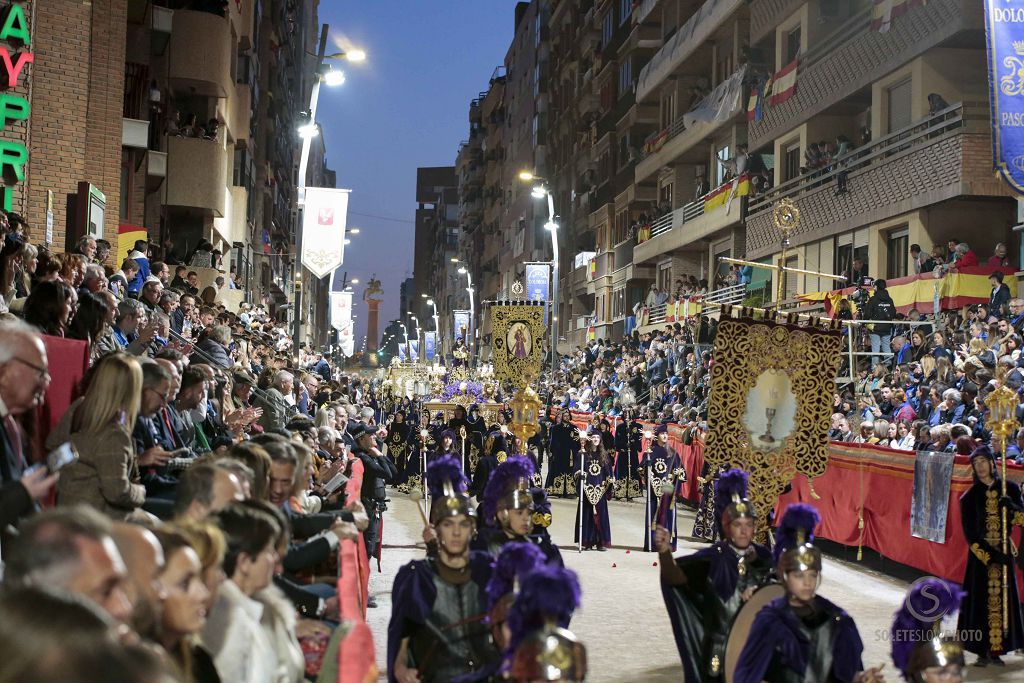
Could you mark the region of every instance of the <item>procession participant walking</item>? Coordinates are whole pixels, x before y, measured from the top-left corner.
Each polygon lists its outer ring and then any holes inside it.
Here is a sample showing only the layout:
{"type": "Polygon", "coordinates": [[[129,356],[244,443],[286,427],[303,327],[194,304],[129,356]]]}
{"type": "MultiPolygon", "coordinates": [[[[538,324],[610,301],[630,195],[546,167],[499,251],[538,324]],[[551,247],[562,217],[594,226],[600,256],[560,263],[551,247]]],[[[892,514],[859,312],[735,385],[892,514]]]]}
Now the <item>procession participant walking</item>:
{"type": "Polygon", "coordinates": [[[765,547],[753,542],[757,512],[748,497],[747,474],[738,468],[722,474],[716,482],[714,515],[722,540],[689,556],[673,559],[668,529],[659,526],[655,532],[655,541],[660,557],[662,592],[669,615],[683,667],[684,680],[690,683],[723,681],[726,646],[733,622],[740,608],[758,588],[766,583],[772,570],[771,552],[765,547]]]}
{"type": "Polygon", "coordinates": [[[548,561],[559,565],[563,563],[560,553],[547,534],[534,534],[534,495],[529,483],[534,470],[532,460],[521,456],[511,456],[496,468],[485,489],[480,511],[480,530],[473,542],[474,548],[497,554],[503,546],[509,543],[528,543],[536,545],[543,551],[548,561]]]}
{"type": "Polygon", "coordinates": [[[411,561],[399,570],[393,585],[393,609],[388,629],[388,679],[390,683],[447,682],[490,665],[499,655],[485,622],[487,599],[485,590],[491,575],[492,556],[488,553],[470,550],[470,542],[476,530],[476,510],[466,492],[467,483],[458,459],[441,456],[428,466],[426,477],[432,500],[428,527],[425,531],[436,551],[424,559],[411,561]]]}
{"type": "Polygon", "coordinates": [[[812,506],[796,502],[787,508],[780,521],[774,554],[776,571],[787,593],[763,607],[755,618],[748,637],[739,657],[733,679],[734,683],[788,683],[792,681],[855,683],[881,683],[880,667],[865,670],[862,662],[863,644],[854,620],[841,608],[816,593],[821,580],[822,558],[820,549],[813,545],[814,531],[821,518],[812,506]]]}
{"type": "Polygon", "coordinates": [[[588,550],[595,548],[599,551],[605,551],[611,543],[610,521],[608,511],[608,501],[614,481],[610,459],[605,451],[600,433],[595,433],[583,441],[583,448],[579,456],[582,460],[582,480],[578,483],[582,488],[582,495],[578,498],[574,536],[574,541],[582,544],[583,549],[588,550]]]}
{"type": "Polygon", "coordinates": [[[576,495],[576,488],[572,468],[580,448],[580,436],[579,431],[571,421],[571,412],[567,409],[562,409],[559,422],[551,428],[550,456],[545,487],[550,495],[562,497],[569,497],[576,495]]]}
{"type": "Polygon", "coordinates": [[[959,610],[964,593],[958,585],[935,577],[928,577],[914,583],[894,617],[890,632],[892,659],[896,668],[909,683],[961,683],[963,679],[964,654],[963,645],[954,638],[941,636],[941,625],[943,618],[959,610]]]}
{"type": "Polygon", "coordinates": [[[614,498],[629,500],[640,495],[638,468],[639,459],[642,448],[642,428],[632,408],[627,408],[624,414],[624,420],[617,425],[614,431],[615,452],[614,475],[615,481],[614,498]]]}
{"type": "Polygon", "coordinates": [[[643,473],[646,490],[647,504],[646,525],[644,533],[644,551],[654,551],[654,527],[663,498],[672,495],[669,500],[670,510],[664,510],[666,527],[670,535],[670,544],[673,552],[676,548],[678,532],[677,528],[675,499],[682,483],[686,482],[686,473],[682,467],[680,458],[669,445],[668,426],[664,424],[656,426],[654,433],[655,440],[643,455],[639,464],[639,470],[643,473]]]}
{"type": "Polygon", "coordinates": [[[967,565],[963,585],[967,593],[959,615],[957,630],[969,629],[982,635],[965,643],[965,648],[978,656],[975,666],[1002,665],[1001,655],[1021,648],[1024,644],[1022,633],[1022,616],[1012,554],[1002,552],[1003,524],[1003,507],[1007,508],[1007,523],[1009,527],[1024,524],[1024,508],[1022,504],[1020,487],[1013,482],[1006,481],[1006,497],[1002,498],[1002,485],[992,452],[987,446],[980,446],[970,454],[974,483],[960,498],[961,520],[968,549],[967,565]],[[1008,623],[1004,624],[1004,614],[1008,616],[1008,623]],[[1008,589],[1003,590],[1004,579],[1008,589]],[[1004,610],[1004,594],[1007,602],[1004,610]]]}
{"type": "Polygon", "coordinates": [[[396,469],[396,474],[391,483],[400,491],[406,493],[410,490],[410,479],[414,478],[418,484],[419,478],[419,461],[418,454],[413,451],[412,431],[410,424],[406,423],[406,408],[399,408],[395,412],[391,423],[388,428],[385,440],[389,456],[396,469]]]}

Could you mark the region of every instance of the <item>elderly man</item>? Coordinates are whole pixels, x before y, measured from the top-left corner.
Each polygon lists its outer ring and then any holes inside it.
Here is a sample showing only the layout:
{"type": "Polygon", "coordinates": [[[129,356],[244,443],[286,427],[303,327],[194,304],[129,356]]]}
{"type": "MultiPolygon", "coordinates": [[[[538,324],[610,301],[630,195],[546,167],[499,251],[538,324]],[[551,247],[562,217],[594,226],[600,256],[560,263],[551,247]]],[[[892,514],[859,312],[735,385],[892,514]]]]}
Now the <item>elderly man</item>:
{"type": "Polygon", "coordinates": [[[169,289],[165,289],[161,291],[158,305],[165,314],[172,318],[172,329],[173,327],[173,319],[174,313],[178,310],[180,303],[180,294],[169,289]]]}
{"type": "Polygon", "coordinates": [[[244,497],[242,484],[237,475],[219,462],[215,461],[193,465],[182,474],[176,494],[174,509],[176,521],[196,521],[201,520],[235,502],[243,501],[244,497]]]}
{"type": "Polygon", "coordinates": [[[234,365],[227,348],[231,341],[231,335],[230,328],[225,325],[214,325],[206,330],[205,334],[195,346],[193,362],[205,362],[221,370],[228,370],[234,365]]]}
{"type": "Polygon", "coordinates": [[[94,263],[87,266],[85,272],[85,276],[79,290],[80,295],[86,293],[98,293],[108,288],[108,282],[105,271],[102,266],[94,263]]]}
{"type": "Polygon", "coordinates": [[[89,235],[86,235],[79,239],[76,248],[76,252],[84,256],[87,262],[93,262],[97,248],[97,244],[95,238],[89,235]]]}
{"type": "Polygon", "coordinates": [[[27,458],[31,451],[29,439],[14,418],[40,405],[50,382],[46,351],[39,335],[34,329],[21,322],[12,321],[0,323],[0,531],[33,511],[37,500],[44,498],[56,482],[57,474],[49,475],[44,467],[26,474],[27,458]]]}
{"type": "Polygon", "coordinates": [[[11,586],[32,586],[61,589],[81,596],[98,606],[119,622],[128,624],[134,608],[126,592],[127,569],[111,535],[111,522],[94,509],[84,506],[75,506],[41,513],[22,525],[19,535],[9,545],[4,581],[11,586]]]}
{"type": "Polygon", "coordinates": [[[263,409],[263,413],[259,420],[260,426],[267,431],[283,429],[287,420],[290,406],[284,396],[293,392],[294,374],[284,370],[277,372],[271,385],[267,390],[258,395],[255,402],[257,406],[263,409]]]}

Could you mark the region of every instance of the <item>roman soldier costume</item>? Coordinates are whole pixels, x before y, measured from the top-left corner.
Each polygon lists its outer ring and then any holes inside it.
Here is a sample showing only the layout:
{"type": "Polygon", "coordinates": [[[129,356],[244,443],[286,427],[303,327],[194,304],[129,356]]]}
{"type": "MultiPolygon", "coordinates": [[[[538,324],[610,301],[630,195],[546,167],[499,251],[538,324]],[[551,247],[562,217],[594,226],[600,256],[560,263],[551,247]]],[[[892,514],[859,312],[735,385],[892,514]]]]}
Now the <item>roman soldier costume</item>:
{"type": "MultiPolygon", "coordinates": [[[[733,679],[734,683],[783,683],[828,682],[849,683],[865,680],[862,661],[863,644],[853,619],[837,605],[816,594],[807,602],[797,599],[787,586],[787,594],[768,603],[757,615],[738,660],[733,679]]],[[[820,520],[817,511],[809,505],[797,503],[789,506],[782,517],[777,535],[774,559],[777,573],[784,583],[791,572],[822,571],[821,551],[813,545],[814,530],[820,520]]]]}
{"type": "MultiPolygon", "coordinates": [[[[399,570],[393,585],[393,609],[388,630],[388,679],[392,683],[397,680],[395,670],[400,656],[404,657],[401,666],[416,670],[420,681],[442,683],[490,666],[499,656],[485,622],[487,599],[485,588],[491,577],[492,558],[489,554],[473,551],[466,546],[458,564],[448,564],[452,558],[445,553],[442,541],[436,554],[408,563],[399,570]]],[[[466,517],[475,521],[476,511],[466,491],[467,483],[458,460],[442,456],[430,464],[427,471],[427,484],[431,494],[430,523],[436,527],[446,518],[466,517]]]]}
{"type": "Polygon", "coordinates": [[[733,521],[743,519],[756,520],[757,512],[747,496],[747,474],[736,468],[723,474],[716,483],[716,516],[722,540],[689,556],[675,559],[668,552],[660,557],[662,591],[683,667],[684,680],[690,683],[723,681],[726,645],[735,618],[751,591],[765,585],[772,570],[771,553],[767,548],[744,539],[732,538],[730,533],[733,521]]]}
{"type": "Polygon", "coordinates": [[[943,618],[957,611],[965,594],[956,584],[929,576],[914,583],[895,616],[891,629],[892,656],[893,662],[905,680],[911,683],[930,683],[934,681],[960,681],[964,664],[963,645],[954,638],[941,636],[941,623],[943,618]]]}

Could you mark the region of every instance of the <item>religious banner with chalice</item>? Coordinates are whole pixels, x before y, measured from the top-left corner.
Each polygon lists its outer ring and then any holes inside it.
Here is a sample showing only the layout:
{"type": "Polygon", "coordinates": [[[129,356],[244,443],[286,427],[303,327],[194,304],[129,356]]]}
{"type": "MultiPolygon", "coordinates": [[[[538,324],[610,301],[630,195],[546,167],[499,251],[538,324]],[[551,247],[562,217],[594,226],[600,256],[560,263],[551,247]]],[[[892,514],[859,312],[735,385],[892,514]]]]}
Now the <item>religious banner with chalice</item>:
{"type": "Polygon", "coordinates": [[[844,336],[830,320],[800,320],[793,314],[784,322],[753,318],[755,310],[723,308],[714,343],[708,415],[709,430],[705,444],[705,458],[715,472],[721,466],[738,467],[749,473],[749,496],[759,511],[757,537],[766,540],[768,513],[797,473],[807,476],[813,490],[813,478],[822,475],[827,467],[829,450],[828,435],[831,406],[844,336]]]}
{"type": "MultiPolygon", "coordinates": [[[[545,328],[543,303],[519,301],[493,303],[490,310],[492,323],[494,376],[501,381],[509,381],[518,386],[524,386],[540,375],[541,364],[544,356],[543,340],[545,328]]],[[[522,285],[517,282],[519,286],[521,292],[522,285]]]]}

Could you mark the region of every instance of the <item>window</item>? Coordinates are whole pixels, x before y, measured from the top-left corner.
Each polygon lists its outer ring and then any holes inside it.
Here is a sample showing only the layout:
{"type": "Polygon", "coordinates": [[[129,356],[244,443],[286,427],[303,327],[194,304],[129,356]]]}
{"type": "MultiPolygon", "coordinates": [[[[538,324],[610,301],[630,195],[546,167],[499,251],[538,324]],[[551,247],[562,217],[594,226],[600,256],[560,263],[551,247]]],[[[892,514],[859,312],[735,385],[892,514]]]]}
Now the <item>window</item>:
{"type": "Polygon", "coordinates": [[[886,279],[906,277],[908,273],[909,235],[908,227],[902,227],[889,232],[887,242],[887,256],[886,279]]]}
{"type": "Polygon", "coordinates": [[[612,320],[623,317],[625,314],[625,288],[613,290],[612,297],[612,320]]]}
{"type": "Polygon", "coordinates": [[[909,78],[887,89],[888,106],[887,133],[893,133],[911,124],[911,106],[912,82],[909,78]]]}
{"type": "MultiPolygon", "coordinates": [[[[719,159],[723,160],[727,160],[731,158],[731,148],[728,143],[726,143],[716,149],[716,154],[719,159]]],[[[724,182],[727,170],[724,164],[716,163],[716,187],[724,182]]]]}
{"type": "Polygon", "coordinates": [[[615,217],[614,234],[612,240],[612,244],[615,245],[625,240],[629,229],[629,214],[628,210],[624,210],[617,213],[615,217]]]}
{"type": "Polygon", "coordinates": [[[728,51],[718,62],[718,67],[717,80],[719,83],[728,79],[732,74],[734,69],[733,64],[733,55],[731,51],[728,51]]]}
{"type": "Polygon", "coordinates": [[[798,25],[786,33],[784,47],[785,47],[784,58],[782,66],[789,64],[798,57],[800,52],[801,34],[801,27],[798,25]]]}
{"type": "Polygon", "coordinates": [[[800,167],[801,161],[800,146],[799,142],[784,147],[784,169],[783,167],[784,177],[780,180],[784,181],[793,179],[800,175],[800,167]]]}
{"type": "Polygon", "coordinates": [[[658,288],[668,290],[671,283],[671,268],[672,262],[668,261],[663,263],[659,264],[656,283],[658,288]]]}
{"type": "Polygon", "coordinates": [[[631,58],[626,57],[623,62],[619,65],[618,82],[618,91],[620,96],[633,90],[633,77],[632,62],[631,58]]]}
{"type": "Polygon", "coordinates": [[[675,92],[663,95],[661,101],[661,127],[666,128],[672,124],[676,118],[676,111],[675,102],[676,104],[675,92]]]}
{"type": "Polygon", "coordinates": [[[602,23],[602,38],[601,45],[603,49],[605,47],[611,42],[614,31],[615,24],[614,23],[614,12],[610,11],[604,16],[602,23]]]}
{"type": "Polygon", "coordinates": [[[659,200],[658,205],[660,206],[665,205],[674,206],[673,201],[673,197],[674,183],[669,183],[662,186],[659,190],[659,200]]]}
{"type": "Polygon", "coordinates": [[[633,0],[619,0],[619,24],[620,26],[626,22],[632,14],[633,8],[633,0]]]}

